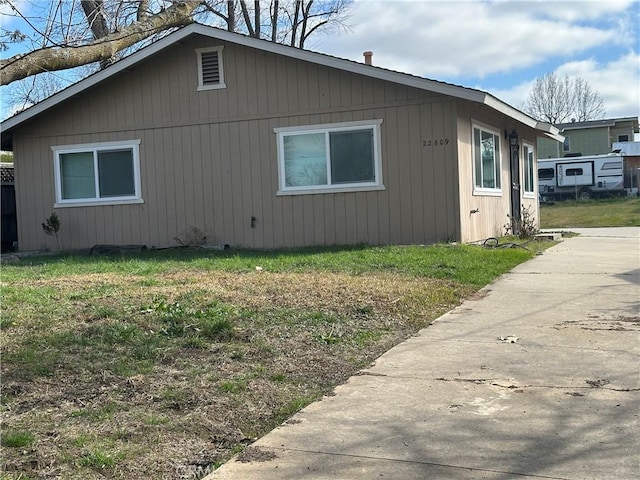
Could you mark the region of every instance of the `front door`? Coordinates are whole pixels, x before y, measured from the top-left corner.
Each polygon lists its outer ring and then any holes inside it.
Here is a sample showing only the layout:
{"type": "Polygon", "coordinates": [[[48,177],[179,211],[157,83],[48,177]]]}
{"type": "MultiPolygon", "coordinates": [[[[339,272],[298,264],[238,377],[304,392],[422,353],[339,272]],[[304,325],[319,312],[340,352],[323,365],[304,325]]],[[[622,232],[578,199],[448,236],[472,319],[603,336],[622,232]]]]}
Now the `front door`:
{"type": "Polygon", "coordinates": [[[519,232],[519,228],[521,217],[520,173],[519,144],[514,146],[510,146],[510,168],[511,190],[511,222],[513,230],[513,234],[517,235],[519,232]]]}

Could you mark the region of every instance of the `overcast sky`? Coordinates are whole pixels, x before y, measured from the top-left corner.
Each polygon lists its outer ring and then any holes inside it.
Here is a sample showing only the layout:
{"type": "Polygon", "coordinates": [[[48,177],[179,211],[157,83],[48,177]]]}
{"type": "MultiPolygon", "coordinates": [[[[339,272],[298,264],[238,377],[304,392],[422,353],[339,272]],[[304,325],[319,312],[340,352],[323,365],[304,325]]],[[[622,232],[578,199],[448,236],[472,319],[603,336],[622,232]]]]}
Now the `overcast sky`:
{"type": "Polygon", "coordinates": [[[581,77],[599,92],[605,103],[607,118],[638,116],[640,111],[640,0],[500,0],[356,0],[349,21],[350,29],[344,33],[317,37],[309,44],[310,49],[353,60],[362,61],[362,53],[368,49],[374,52],[373,63],[378,66],[487,91],[515,107],[521,107],[536,78],[550,72],[563,76],[581,77]]]}
{"type": "MultiPolygon", "coordinates": [[[[374,52],[373,63],[382,67],[486,91],[517,108],[521,108],[536,78],[550,72],[563,76],[581,77],[599,92],[605,103],[607,118],[638,116],[640,112],[640,0],[355,0],[348,22],[349,27],[343,31],[312,36],[306,45],[309,49],[362,62],[362,53],[368,49],[374,52]]],[[[7,115],[6,98],[2,98],[3,118],[7,115]]],[[[4,16],[5,28],[17,28],[7,22],[10,18],[4,16]]],[[[16,52],[8,51],[3,57],[16,52]]]]}

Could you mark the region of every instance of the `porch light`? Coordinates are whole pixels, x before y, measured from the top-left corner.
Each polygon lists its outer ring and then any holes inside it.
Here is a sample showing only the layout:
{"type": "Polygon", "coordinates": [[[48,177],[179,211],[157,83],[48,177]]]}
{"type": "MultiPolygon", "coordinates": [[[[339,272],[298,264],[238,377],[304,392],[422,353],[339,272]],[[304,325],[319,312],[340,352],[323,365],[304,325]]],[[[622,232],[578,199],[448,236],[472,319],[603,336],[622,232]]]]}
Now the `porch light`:
{"type": "Polygon", "coordinates": [[[512,130],[511,134],[508,135],[509,143],[511,147],[516,147],[518,144],[518,135],[516,131],[514,130],[512,130]]]}

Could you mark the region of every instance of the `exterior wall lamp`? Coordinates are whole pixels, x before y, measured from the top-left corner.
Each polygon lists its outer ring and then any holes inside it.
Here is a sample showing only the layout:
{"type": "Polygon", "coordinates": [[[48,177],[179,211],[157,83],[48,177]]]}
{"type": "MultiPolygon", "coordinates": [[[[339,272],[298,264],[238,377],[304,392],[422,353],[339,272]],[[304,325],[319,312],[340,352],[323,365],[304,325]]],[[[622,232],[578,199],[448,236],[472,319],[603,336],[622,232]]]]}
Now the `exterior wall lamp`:
{"type": "Polygon", "coordinates": [[[510,134],[506,135],[509,141],[510,146],[513,147],[517,147],[518,145],[518,135],[516,131],[514,130],[512,130],[512,132],[510,134]]]}

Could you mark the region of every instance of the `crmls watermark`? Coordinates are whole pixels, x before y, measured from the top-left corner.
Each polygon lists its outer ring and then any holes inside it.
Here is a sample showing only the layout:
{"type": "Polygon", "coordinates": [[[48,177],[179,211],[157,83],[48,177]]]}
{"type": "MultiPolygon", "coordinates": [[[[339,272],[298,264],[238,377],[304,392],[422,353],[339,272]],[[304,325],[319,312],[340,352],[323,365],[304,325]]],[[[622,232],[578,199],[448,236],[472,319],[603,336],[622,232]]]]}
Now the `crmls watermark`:
{"type": "Polygon", "coordinates": [[[214,471],[215,468],[213,464],[207,465],[181,465],[176,467],[175,470],[176,477],[181,480],[198,480],[203,478],[214,471]]]}

